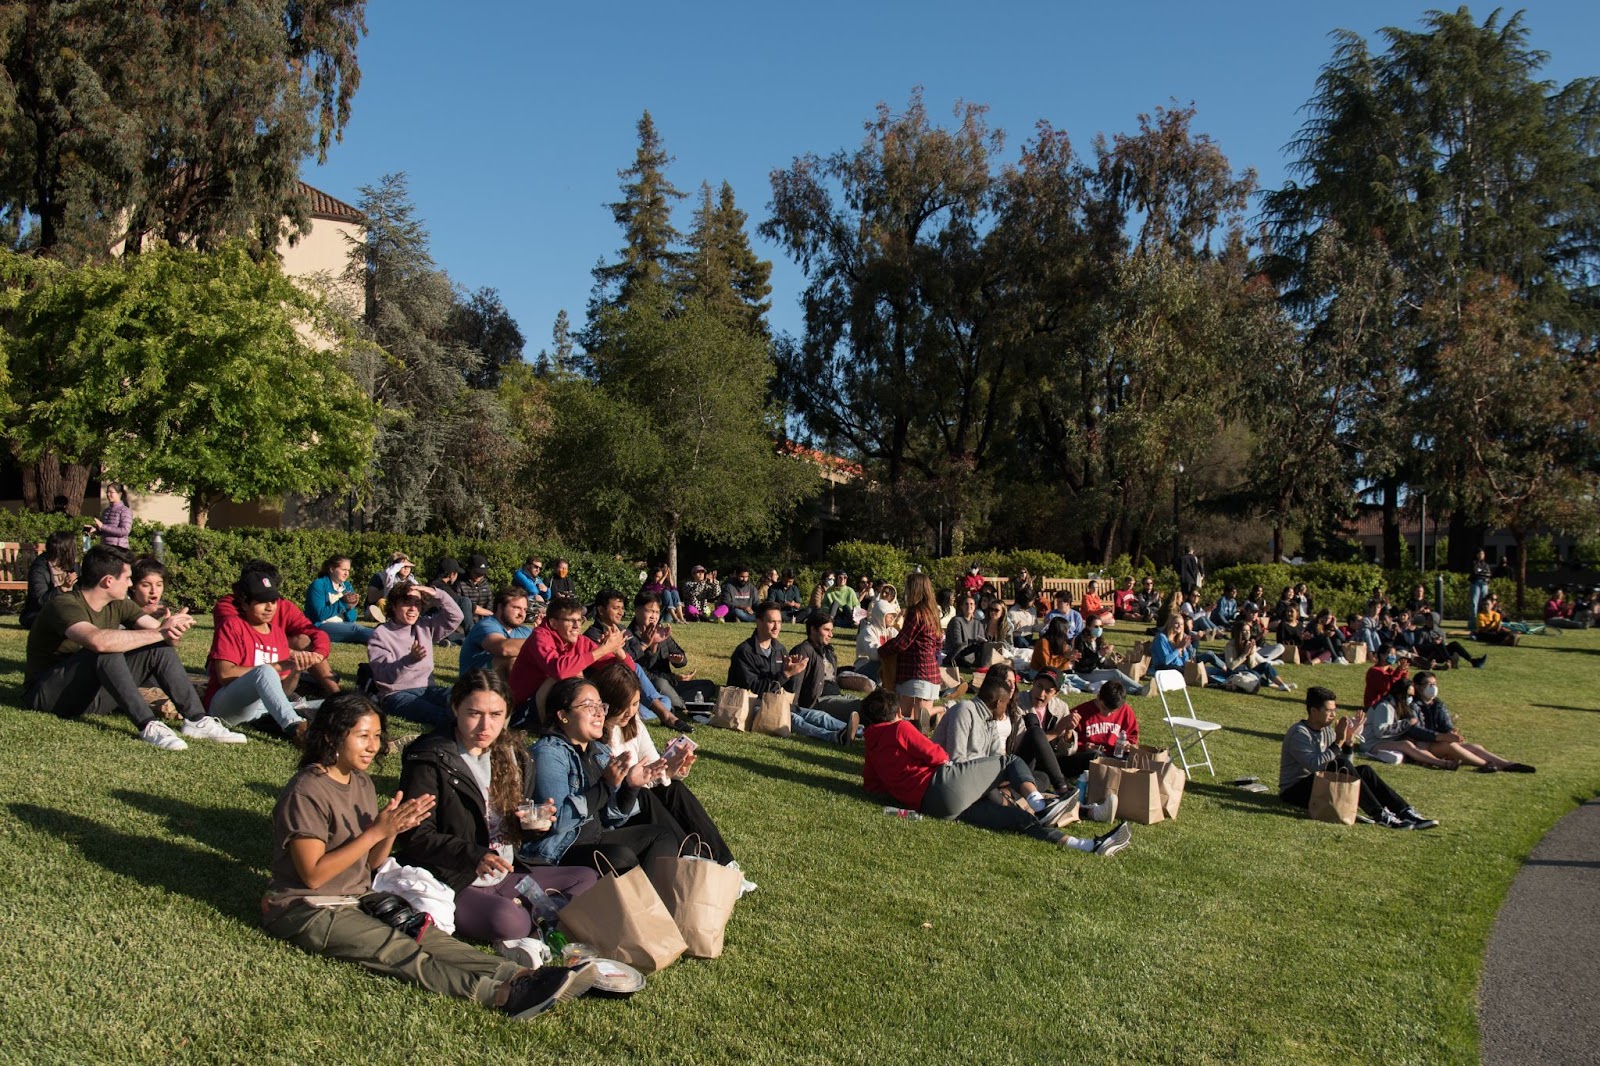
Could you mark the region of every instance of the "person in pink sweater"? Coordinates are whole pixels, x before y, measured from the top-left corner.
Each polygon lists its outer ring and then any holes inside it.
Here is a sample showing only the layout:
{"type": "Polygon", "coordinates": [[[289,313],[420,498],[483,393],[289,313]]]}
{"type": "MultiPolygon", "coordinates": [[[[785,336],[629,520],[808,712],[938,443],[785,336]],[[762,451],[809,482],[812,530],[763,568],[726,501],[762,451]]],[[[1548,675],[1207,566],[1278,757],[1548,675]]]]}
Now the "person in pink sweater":
{"type": "Polygon", "coordinates": [[[1064,834],[1052,824],[1075,807],[1076,797],[1052,800],[1039,791],[1027,766],[1015,757],[989,756],[956,763],[903,716],[893,695],[881,688],[861,700],[861,720],[866,723],[863,786],[870,793],[886,793],[902,806],[942,820],[957,820],[997,831],[1022,833],[1069,849],[1110,856],[1128,845],[1131,831],[1124,821],[1100,837],[1086,840],[1064,834]],[[1005,783],[1029,802],[1032,814],[997,798],[994,792],[1005,783]]]}
{"type": "Polygon", "coordinates": [[[371,675],[383,712],[428,725],[440,725],[452,720],[448,689],[433,683],[433,646],[455,632],[464,615],[454,597],[428,586],[400,581],[389,590],[387,620],[373,631],[367,649],[371,675]],[[424,601],[438,608],[424,619],[424,601]]]}

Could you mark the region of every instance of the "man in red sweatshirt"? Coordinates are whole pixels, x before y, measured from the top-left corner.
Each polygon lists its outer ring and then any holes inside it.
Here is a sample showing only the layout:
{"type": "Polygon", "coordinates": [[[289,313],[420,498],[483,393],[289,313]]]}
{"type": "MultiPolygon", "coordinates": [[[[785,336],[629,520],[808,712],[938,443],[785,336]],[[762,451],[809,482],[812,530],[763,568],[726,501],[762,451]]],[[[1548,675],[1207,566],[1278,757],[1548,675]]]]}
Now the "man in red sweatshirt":
{"type": "Polygon", "coordinates": [[[547,682],[580,675],[591,666],[619,657],[632,668],[634,664],[622,651],[626,636],[625,630],[613,626],[600,644],[583,635],[584,623],[583,608],[573,598],[557,596],[550,604],[545,619],[525,642],[510,671],[513,714],[522,721],[521,707],[547,682]]]}

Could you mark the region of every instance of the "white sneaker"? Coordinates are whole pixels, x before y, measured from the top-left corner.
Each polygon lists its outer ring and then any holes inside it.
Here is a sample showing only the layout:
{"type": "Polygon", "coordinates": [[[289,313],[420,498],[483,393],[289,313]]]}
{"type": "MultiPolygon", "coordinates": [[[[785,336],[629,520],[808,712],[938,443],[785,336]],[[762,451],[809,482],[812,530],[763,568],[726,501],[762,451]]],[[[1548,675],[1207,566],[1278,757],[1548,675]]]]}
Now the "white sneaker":
{"type": "Polygon", "coordinates": [[[1081,812],[1091,821],[1103,823],[1112,821],[1116,818],[1117,804],[1117,797],[1115,793],[1109,793],[1103,801],[1097,804],[1086,805],[1081,812]]]}
{"type": "Polygon", "coordinates": [[[211,716],[204,716],[196,720],[185,721],[181,729],[183,735],[190,738],[210,740],[215,742],[229,744],[244,744],[248,741],[244,734],[229,730],[218,720],[211,716]]]}
{"type": "Polygon", "coordinates": [[[552,953],[546,944],[538,938],[530,937],[495,941],[493,947],[498,954],[528,969],[536,969],[546,965],[551,961],[552,953]]]}
{"type": "Polygon", "coordinates": [[[177,751],[187,749],[187,744],[166,725],[156,721],[150,721],[144,726],[139,735],[139,739],[162,750],[177,751]]]}

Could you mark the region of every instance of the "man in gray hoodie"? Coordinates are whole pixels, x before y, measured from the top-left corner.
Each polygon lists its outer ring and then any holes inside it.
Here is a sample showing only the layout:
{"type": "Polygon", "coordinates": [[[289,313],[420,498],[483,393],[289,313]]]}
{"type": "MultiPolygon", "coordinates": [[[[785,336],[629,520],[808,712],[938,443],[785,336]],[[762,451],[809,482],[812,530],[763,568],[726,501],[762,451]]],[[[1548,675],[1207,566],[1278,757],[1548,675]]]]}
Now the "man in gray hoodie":
{"type": "Polygon", "coordinates": [[[1349,759],[1364,725],[1364,716],[1338,718],[1337,698],[1332,691],[1319,685],[1306,690],[1306,718],[1289,728],[1282,744],[1280,764],[1279,796],[1282,801],[1304,809],[1308,808],[1316,774],[1321,771],[1339,770],[1356,775],[1361,781],[1359,806],[1368,819],[1388,828],[1408,830],[1433,828],[1439,824],[1436,820],[1426,818],[1382,781],[1370,766],[1355,767],[1349,759]]]}

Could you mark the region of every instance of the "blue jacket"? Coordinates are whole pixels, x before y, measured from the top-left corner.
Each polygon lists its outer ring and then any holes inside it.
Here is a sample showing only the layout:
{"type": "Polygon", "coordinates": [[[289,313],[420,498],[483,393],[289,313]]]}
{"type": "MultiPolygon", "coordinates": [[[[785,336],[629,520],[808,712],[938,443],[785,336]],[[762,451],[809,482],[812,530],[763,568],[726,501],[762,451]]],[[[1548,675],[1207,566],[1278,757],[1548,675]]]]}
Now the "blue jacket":
{"type": "Polygon", "coordinates": [[[519,567],[513,572],[512,579],[514,585],[527,593],[530,599],[536,602],[545,602],[549,600],[549,589],[542,578],[529,575],[523,568],[519,567]]]}
{"type": "Polygon", "coordinates": [[[315,625],[330,620],[336,620],[353,623],[357,620],[357,608],[339,600],[329,603],[330,598],[336,592],[341,596],[355,590],[353,584],[347,580],[342,587],[336,588],[331,578],[326,573],[313,581],[306,594],[305,614],[315,625]]]}
{"type": "MultiPolygon", "coordinates": [[[[541,799],[553,799],[557,807],[556,822],[547,833],[522,845],[523,850],[545,863],[556,864],[576,839],[582,826],[597,816],[605,828],[617,828],[639,813],[637,790],[625,784],[618,789],[608,789],[611,802],[600,812],[589,812],[583,793],[593,782],[586,776],[584,755],[563,734],[551,733],[540,737],[532,746],[534,784],[530,794],[541,799]]],[[[596,763],[602,771],[611,759],[610,749],[603,742],[593,741],[590,745],[596,763]]]]}
{"type": "Polygon", "coordinates": [[[1237,613],[1237,603],[1235,599],[1224,597],[1220,598],[1211,613],[1211,620],[1223,628],[1231,628],[1237,613]]]}
{"type": "Polygon", "coordinates": [[[1182,652],[1176,649],[1164,631],[1156,635],[1150,650],[1152,670],[1169,669],[1182,669],[1184,665],[1193,655],[1193,646],[1186,647],[1182,652]]]}

